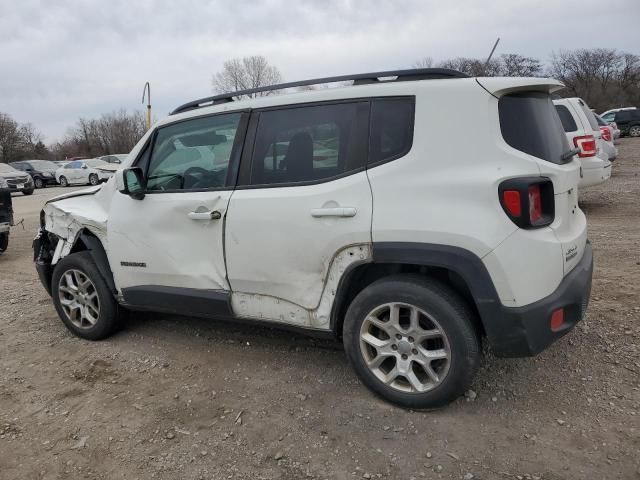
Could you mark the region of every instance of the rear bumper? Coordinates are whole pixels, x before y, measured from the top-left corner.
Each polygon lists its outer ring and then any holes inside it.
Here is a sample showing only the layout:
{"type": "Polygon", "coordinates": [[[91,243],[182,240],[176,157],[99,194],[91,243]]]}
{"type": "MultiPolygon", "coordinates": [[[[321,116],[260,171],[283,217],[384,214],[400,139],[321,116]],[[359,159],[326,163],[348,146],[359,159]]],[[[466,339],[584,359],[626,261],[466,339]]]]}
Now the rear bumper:
{"type": "Polygon", "coordinates": [[[540,352],[567,333],[582,319],[587,307],[590,295],[593,267],[593,259],[591,243],[587,242],[582,259],[563,280],[558,287],[551,295],[531,304],[521,307],[502,307],[500,322],[501,328],[497,329],[490,338],[493,350],[499,356],[514,357],[533,356],[540,352]],[[550,327],[551,313],[560,308],[564,308],[564,324],[558,331],[552,331],[550,327]]]}
{"type": "Polygon", "coordinates": [[[594,186],[603,183],[610,178],[611,174],[611,164],[609,163],[608,165],[603,167],[589,168],[582,168],[582,176],[579,183],[579,187],[585,187],[594,186]]]}

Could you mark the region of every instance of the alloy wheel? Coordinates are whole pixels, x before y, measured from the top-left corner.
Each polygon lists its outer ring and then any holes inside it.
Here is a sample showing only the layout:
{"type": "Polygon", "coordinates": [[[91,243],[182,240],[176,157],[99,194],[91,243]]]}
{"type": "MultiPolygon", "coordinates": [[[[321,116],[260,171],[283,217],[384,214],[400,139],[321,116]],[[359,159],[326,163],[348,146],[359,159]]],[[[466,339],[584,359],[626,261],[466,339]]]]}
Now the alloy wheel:
{"type": "Polygon", "coordinates": [[[443,382],[448,373],[451,363],[451,351],[447,335],[437,321],[423,310],[413,305],[402,303],[389,303],[377,307],[367,315],[360,328],[360,347],[365,363],[370,370],[380,381],[397,390],[407,393],[423,393],[431,390],[443,382]]]}
{"type": "Polygon", "coordinates": [[[100,303],[96,287],[86,274],[79,270],[72,269],[65,272],[61,277],[59,282],[58,291],[60,302],[65,315],[72,324],[79,328],[85,329],[93,327],[99,319],[100,311],[100,303]]]}

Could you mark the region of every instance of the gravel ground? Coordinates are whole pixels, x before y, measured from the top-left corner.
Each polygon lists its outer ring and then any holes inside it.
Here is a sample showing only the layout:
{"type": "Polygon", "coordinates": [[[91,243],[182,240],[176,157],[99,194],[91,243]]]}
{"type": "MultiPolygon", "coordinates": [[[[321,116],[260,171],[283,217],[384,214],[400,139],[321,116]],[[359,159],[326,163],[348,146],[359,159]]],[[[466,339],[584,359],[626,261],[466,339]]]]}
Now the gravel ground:
{"type": "Polygon", "coordinates": [[[0,259],[0,479],[94,478],[99,479],[301,479],[385,478],[504,479],[640,479],[640,181],[640,139],[621,139],[610,182],[581,192],[581,206],[587,213],[596,266],[590,307],[585,320],[571,333],[534,359],[499,359],[486,352],[471,394],[436,412],[405,411],[378,400],[356,380],[338,343],[318,340],[262,328],[164,315],[136,315],[122,332],[106,341],[92,343],[73,337],[61,324],[33,269],[30,247],[42,203],[62,189],[39,190],[31,197],[14,196],[16,219],[24,218],[24,227],[13,228],[9,250],[0,259]]]}

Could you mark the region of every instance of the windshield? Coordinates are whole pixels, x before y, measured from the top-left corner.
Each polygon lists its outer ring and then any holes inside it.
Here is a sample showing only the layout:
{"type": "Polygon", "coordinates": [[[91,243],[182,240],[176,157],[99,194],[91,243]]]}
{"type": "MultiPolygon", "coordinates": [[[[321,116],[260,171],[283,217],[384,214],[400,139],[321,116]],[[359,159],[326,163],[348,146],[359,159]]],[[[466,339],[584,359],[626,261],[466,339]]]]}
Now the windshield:
{"type": "Polygon", "coordinates": [[[50,161],[42,160],[31,160],[27,162],[35,169],[38,170],[56,170],[59,166],[50,161]]]}
{"type": "Polygon", "coordinates": [[[102,160],[98,159],[92,159],[84,161],[89,167],[99,168],[109,164],[108,163],[102,160]]]}
{"type": "Polygon", "coordinates": [[[0,173],[7,173],[14,174],[23,173],[9,165],[1,163],[0,164],[0,173]]]}

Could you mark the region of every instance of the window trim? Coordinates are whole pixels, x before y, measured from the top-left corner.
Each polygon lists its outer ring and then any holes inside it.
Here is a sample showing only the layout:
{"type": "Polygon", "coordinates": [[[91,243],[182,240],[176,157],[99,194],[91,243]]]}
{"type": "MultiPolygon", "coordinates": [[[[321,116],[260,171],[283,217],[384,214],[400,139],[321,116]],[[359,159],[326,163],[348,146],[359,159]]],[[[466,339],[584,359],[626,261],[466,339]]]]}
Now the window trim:
{"type": "MultiPolygon", "coordinates": [[[[345,177],[357,174],[377,166],[397,159],[407,155],[413,146],[415,115],[415,95],[358,97],[301,103],[286,104],[255,109],[252,110],[249,128],[245,141],[236,188],[238,190],[276,188],[284,188],[302,186],[311,186],[335,181],[345,177]],[[362,119],[366,126],[366,138],[363,155],[364,163],[359,167],[340,174],[315,180],[262,184],[250,184],[251,172],[260,113],[265,112],[319,106],[342,104],[360,104],[366,104],[366,120],[362,119]],[[380,162],[369,163],[371,127],[371,106],[373,101],[386,99],[392,100],[403,99],[412,99],[411,142],[407,151],[380,162]]],[[[356,116],[364,114],[357,111],[356,116]]]]}
{"type": "Polygon", "coordinates": [[[225,181],[225,185],[221,187],[190,189],[186,190],[182,189],[152,190],[145,189],[142,193],[146,194],[182,193],[227,191],[234,190],[236,186],[240,160],[244,147],[251,109],[242,109],[238,110],[225,111],[199,115],[185,118],[156,127],[141,149],[131,166],[137,166],[148,148],[149,150],[149,162],[143,172],[146,184],[150,162],[158,132],[162,128],[176,125],[181,123],[199,119],[231,114],[240,114],[240,119],[233,144],[225,181]]]}
{"type": "Polygon", "coordinates": [[[413,147],[415,127],[415,113],[416,95],[402,95],[404,96],[372,97],[370,100],[369,123],[367,169],[376,167],[385,164],[403,157],[409,154],[413,147]],[[410,135],[410,141],[406,149],[397,154],[379,161],[370,161],[370,150],[373,118],[372,111],[373,103],[377,101],[389,101],[392,100],[410,100],[411,102],[410,135]]]}

